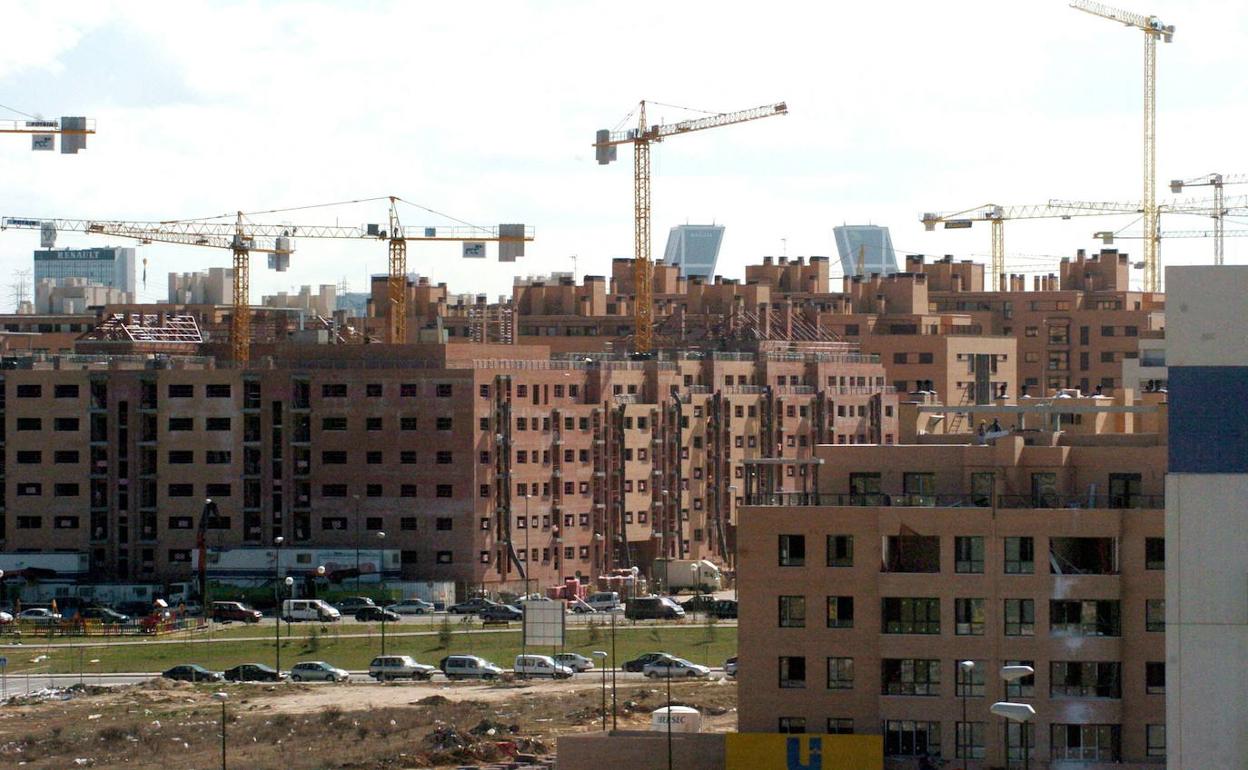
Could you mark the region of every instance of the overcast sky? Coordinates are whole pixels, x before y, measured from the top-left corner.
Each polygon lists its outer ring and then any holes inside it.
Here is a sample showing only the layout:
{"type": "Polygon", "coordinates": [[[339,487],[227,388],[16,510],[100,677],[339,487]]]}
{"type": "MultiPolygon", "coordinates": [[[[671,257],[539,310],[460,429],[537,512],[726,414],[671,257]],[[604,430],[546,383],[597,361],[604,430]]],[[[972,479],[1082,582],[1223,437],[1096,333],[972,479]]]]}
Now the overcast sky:
{"type": "MultiPolygon", "coordinates": [[[[643,99],[720,112],[786,100],[790,115],[673,138],[653,148],[654,252],[659,257],[672,224],[714,222],[727,226],[718,272],[735,277],[764,254],[835,255],[831,227],[845,222],[888,225],[898,250],[985,260],[989,229],[925,233],[920,212],[1064,199],[1137,200],[1141,197],[1142,33],[1069,8],[1061,0],[855,3],[741,2],[465,2],[33,3],[0,1],[0,104],[43,116],[84,115],[97,119],[98,132],[79,156],[31,152],[27,136],[0,135],[0,215],[156,220],[273,209],[394,194],[473,223],[521,222],[535,226],[537,239],[516,264],[460,260],[457,244],[409,245],[409,269],[448,283],[453,292],[508,293],[514,276],[577,268],[578,275],[609,273],[611,258],[632,255],[632,149],[620,147],[620,163],[599,167],[590,146],[596,129],[613,127],[643,99]]],[[[1158,195],[1172,178],[1248,171],[1245,149],[1248,7],[1241,1],[1150,0],[1149,11],[1178,28],[1172,45],[1158,45],[1158,195]]],[[[251,298],[304,284],[348,282],[355,291],[387,266],[385,243],[300,240],[288,273],[270,272],[259,255],[254,261],[251,298]]],[[[1035,270],[1081,248],[1097,248],[1093,230],[1140,228],[1122,218],[1007,223],[1005,244],[1013,266],[1035,270]]],[[[140,248],[149,261],[146,300],[164,300],[168,272],[229,265],[228,252],[156,244],[140,248]]],[[[315,224],[383,222],[384,203],[300,211],[256,220],[315,224]]],[[[0,234],[0,307],[8,307],[10,274],[29,265],[39,234],[12,230],[0,234]]],[[[1212,242],[1206,239],[1162,243],[1163,264],[1211,261],[1212,242]]],[[[1248,239],[1229,239],[1228,263],[1248,263],[1248,239]]],[[[405,225],[447,225],[447,220],[407,208],[405,225]]],[[[652,123],[695,116],[669,107],[651,107],[652,123]]],[[[63,235],[58,245],[124,245],[107,239],[63,235]]],[[[1163,229],[1208,228],[1208,219],[1163,219],[1163,229]]],[[[1123,240],[1118,247],[1138,255],[1139,241],[1123,240]]]]}

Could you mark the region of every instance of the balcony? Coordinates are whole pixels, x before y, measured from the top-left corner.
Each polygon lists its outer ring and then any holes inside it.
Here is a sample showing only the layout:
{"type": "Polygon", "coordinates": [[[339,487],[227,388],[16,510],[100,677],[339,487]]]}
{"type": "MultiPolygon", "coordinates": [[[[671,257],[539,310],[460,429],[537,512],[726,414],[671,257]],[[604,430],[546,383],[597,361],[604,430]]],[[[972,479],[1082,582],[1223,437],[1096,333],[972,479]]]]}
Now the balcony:
{"type": "MultiPolygon", "coordinates": [[[[796,492],[754,493],[746,497],[745,505],[766,507],[909,507],[952,508],[992,508],[991,495],[970,493],[928,495],[904,493],[864,493],[860,494],[803,492],[796,492]]],[[[1144,509],[1161,510],[1165,505],[1164,495],[1070,495],[1045,493],[1038,495],[997,495],[997,509],[1075,509],[1098,510],[1144,509]]]]}

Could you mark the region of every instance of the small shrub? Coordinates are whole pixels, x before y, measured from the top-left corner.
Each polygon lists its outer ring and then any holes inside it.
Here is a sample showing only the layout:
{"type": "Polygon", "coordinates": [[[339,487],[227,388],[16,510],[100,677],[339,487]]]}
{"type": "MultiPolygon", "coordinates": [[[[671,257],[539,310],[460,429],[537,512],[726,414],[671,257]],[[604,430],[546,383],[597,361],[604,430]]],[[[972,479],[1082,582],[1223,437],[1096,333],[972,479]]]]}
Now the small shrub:
{"type": "Polygon", "coordinates": [[[444,616],[438,630],[438,636],[439,648],[444,649],[449,649],[454,637],[453,630],[448,617],[444,616]]]}
{"type": "Polygon", "coordinates": [[[600,638],[600,624],[591,618],[587,626],[588,636],[588,642],[592,644],[598,642],[600,638]]]}
{"type": "Polygon", "coordinates": [[[341,719],[343,715],[342,708],[336,705],[330,705],[323,710],[320,715],[322,723],[327,724],[331,724],[341,719]]]}

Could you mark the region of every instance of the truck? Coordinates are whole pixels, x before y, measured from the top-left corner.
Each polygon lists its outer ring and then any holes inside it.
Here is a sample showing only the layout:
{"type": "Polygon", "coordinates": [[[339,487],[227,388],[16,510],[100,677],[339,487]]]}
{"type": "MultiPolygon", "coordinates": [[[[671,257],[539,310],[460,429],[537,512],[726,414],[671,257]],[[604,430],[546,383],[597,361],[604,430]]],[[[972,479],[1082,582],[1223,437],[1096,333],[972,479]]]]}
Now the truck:
{"type": "Polygon", "coordinates": [[[661,558],[654,561],[652,579],[662,586],[665,591],[673,594],[687,588],[700,593],[708,593],[722,589],[723,577],[719,567],[709,560],[686,560],[661,558]]]}

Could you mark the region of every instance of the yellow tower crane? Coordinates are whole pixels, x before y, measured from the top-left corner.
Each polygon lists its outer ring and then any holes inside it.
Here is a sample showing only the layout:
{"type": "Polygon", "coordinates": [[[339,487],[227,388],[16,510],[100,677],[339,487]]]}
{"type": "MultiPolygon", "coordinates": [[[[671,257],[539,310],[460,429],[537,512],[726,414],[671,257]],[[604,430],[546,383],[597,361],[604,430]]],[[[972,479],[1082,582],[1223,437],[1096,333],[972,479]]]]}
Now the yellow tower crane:
{"type": "Polygon", "coordinates": [[[668,124],[646,125],[646,101],[641,101],[638,110],[638,128],[622,131],[598,130],[594,145],[598,164],[605,165],[616,159],[616,146],[631,143],[634,147],[635,248],[634,277],[634,312],[635,324],[634,353],[650,353],[653,345],[653,301],[651,247],[651,186],[650,145],[672,136],[769,117],[787,114],[787,105],[783,102],[735,112],[713,114],[705,117],[668,124]]]}
{"type": "Polygon", "coordinates": [[[31,116],[29,120],[8,120],[0,121],[0,134],[28,134],[32,136],[32,151],[53,151],[55,144],[54,136],[62,136],[62,154],[75,154],[82,149],[86,149],[86,136],[96,133],[95,120],[84,117],[62,117],[58,120],[46,120],[31,116]]]}
{"type": "Polygon", "coordinates": [[[1147,16],[1115,8],[1088,0],[1072,0],[1070,7],[1144,31],[1144,58],[1143,189],[1144,269],[1144,291],[1155,292],[1160,290],[1159,221],[1155,187],[1156,57],[1156,44],[1158,37],[1170,44],[1175,30],[1174,25],[1165,25],[1154,15],[1147,16]]]}
{"type": "Polygon", "coordinates": [[[234,289],[230,336],[232,360],[246,364],[250,356],[249,256],[251,252],[268,253],[270,267],[284,272],[294,249],[294,237],[311,238],[384,240],[389,242],[390,267],[388,290],[390,302],[388,342],[406,343],[406,241],[455,241],[470,244],[490,241],[509,244],[509,256],[523,255],[523,242],[533,240],[533,229],[520,225],[501,225],[491,228],[468,225],[412,228],[409,236],[399,222],[395,204],[400,198],[390,197],[389,229],[374,224],[355,227],[262,224],[247,221],[243,212],[237,212],[234,222],[214,222],[198,220],[144,221],[53,219],[26,217],[5,217],[0,220],[0,229],[38,229],[46,236],[60,232],[75,232],[128,238],[146,242],[158,242],[229,249],[233,253],[234,289]]]}

